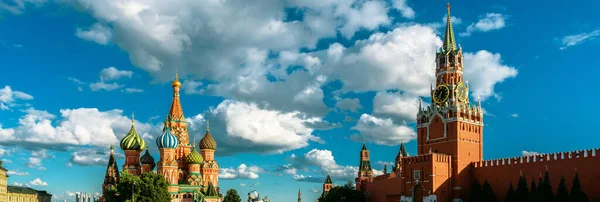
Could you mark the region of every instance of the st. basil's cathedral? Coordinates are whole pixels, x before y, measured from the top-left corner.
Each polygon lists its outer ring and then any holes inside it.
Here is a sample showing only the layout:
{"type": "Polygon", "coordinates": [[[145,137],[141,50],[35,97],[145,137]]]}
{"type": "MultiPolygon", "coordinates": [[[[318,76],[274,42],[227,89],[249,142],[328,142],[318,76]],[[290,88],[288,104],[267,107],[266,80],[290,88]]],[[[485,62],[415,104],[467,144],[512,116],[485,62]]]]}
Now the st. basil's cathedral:
{"type": "MultiPolygon", "coordinates": [[[[222,199],[219,193],[218,180],[219,165],[214,158],[214,154],[217,147],[216,142],[210,134],[209,126],[207,121],[206,133],[199,143],[200,152],[196,149],[195,141],[190,144],[187,123],[185,119],[180,101],[180,90],[181,84],[176,75],[172,85],[174,91],[173,98],[169,112],[164,123],[163,132],[156,139],[160,157],[158,162],[151,156],[145,142],[142,137],[138,135],[135,129],[133,117],[131,129],[121,141],[120,146],[125,155],[125,161],[121,171],[126,172],[139,176],[143,173],[150,172],[154,172],[154,168],[157,167],[156,172],[164,176],[168,184],[168,188],[173,202],[192,202],[199,194],[205,202],[221,202],[222,199]],[[141,152],[146,150],[144,154],[140,157],[141,152]]],[[[114,154],[114,148],[112,145],[104,181],[102,188],[103,193],[110,187],[116,185],[119,181],[119,171],[114,154]]]]}

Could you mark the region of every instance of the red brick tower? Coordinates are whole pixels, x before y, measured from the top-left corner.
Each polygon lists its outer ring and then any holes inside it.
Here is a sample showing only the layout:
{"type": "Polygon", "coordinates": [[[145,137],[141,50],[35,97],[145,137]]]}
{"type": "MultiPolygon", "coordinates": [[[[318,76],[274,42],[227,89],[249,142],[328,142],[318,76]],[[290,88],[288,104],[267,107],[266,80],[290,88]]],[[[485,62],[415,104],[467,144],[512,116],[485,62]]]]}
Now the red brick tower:
{"type": "Polygon", "coordinates": [[[370,182],[372,180],[373,174],[372,168],[370,164],[370,152],[367,148],[365,143],[364,142],[361,150],[360,153],[360,162],[359,167],[358,176],[356,179],[356,186],[357,190],[365,190],[366,182],[370,182]]]}
{"type": "Polygon", "coordinates": [[[321,195],[322,198],[324,198],[329,192],[333,187],[333,184],[329,174],[328,174],[324,182],[323,187],[323,191],[321,195]]]}
{"type": "Polygon", "coordinates": [[[463,57],[461,47],[457,48],[452,27],[450,11],[450,5],[447,4],[448,15],[446,29],[442,48],[436,57],[436,87],[431,90],[431,104],[426,108],[420,108],[417,118],[418,138],[418,154],[424,154],[430,152],[452,155],[452,182],[453,198],[461,198],[462,189],[469,185],[471,180],[467,170],[469,163],[482,160],[482,152],[483,112],[480,106],[471,106],[468,95],[469,91],[468,84],[463,78],[463,57]]]}
{"type": "Polygon", "coordinates": [[[183,181],[179,183],[188,183],[184,181],[188,174],[188,167],[186,160],[187,157],[191,151],[191,146],[189,141],[189,137],[187,123],[185,119],[180,100],[180,90],[181,84],[178,79],[178,75],[177,73],[174,80],[172,83],[173,91],[174,91],[172,103],[164,125],[163,131],[168,127],[173,135],[177,137],[179,144],[175,151],[178,164],[178,168],[182,170],[179,173],[179,179],[183,181]]]}

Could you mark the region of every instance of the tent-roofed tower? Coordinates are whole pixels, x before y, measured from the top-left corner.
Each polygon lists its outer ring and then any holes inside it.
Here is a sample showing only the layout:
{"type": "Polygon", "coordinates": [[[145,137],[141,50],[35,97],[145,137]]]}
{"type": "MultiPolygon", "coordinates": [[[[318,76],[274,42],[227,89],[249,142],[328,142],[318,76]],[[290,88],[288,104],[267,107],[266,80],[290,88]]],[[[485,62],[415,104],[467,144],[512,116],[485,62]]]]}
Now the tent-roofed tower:
{"type": "Polygon", "coordinates": [[[110,187],[115,186],[116,186],[119,181],[119,170],[114,153],[114,146],[110,145],[110,153],[106,171],[103,184],[102,185],[102,192],[103,196],[104,194],[110,187]]]}
{"type": "MultiPolygon", "coordinates": [[[[173,89],[173,96],[170,108],[168,113],[164,124],[163,131],[168,127],[170,131],[178,140],[178,146],[175,150],[179,168],[183,169],[182,170],[182,176],[186,176],[188,172],[187,170],[188,166],[186,160],[187,156],[191,151],[191,146],[189,141],[188,126],[183,112],[181,103],[180,98],[180,93],[181,83],[179,80],[177,72],[171,85],[173,89]]],[[[186,178],[180,178],[182,180],[186,178]]]]}

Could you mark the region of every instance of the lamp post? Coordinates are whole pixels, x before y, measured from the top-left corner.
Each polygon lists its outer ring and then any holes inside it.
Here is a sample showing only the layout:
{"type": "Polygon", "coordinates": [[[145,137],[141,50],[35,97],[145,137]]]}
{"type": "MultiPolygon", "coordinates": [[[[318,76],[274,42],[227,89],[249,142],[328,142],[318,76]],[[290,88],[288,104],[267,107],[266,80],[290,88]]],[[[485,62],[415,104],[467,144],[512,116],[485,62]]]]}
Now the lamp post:
{"type": "Polygon", "coordinates": [[[135,186],[135,182],[134,180],[132,187],[132,202],[135,202],[134,190],[135,186]]]}

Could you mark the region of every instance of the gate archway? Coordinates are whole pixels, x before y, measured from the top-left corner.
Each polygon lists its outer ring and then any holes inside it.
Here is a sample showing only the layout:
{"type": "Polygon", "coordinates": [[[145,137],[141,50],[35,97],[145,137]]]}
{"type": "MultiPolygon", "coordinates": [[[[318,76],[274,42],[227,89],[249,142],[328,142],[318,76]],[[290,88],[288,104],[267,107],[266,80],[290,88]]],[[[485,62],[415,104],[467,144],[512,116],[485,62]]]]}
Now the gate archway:
{"type": "Polygon", "coordinates": [[[413,187],[413,202],[423,202],[424,198],[423,191],[424,193],[423,187],[419,184],[418,184],[413,187]]]}

